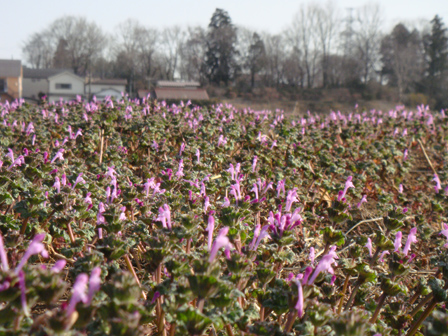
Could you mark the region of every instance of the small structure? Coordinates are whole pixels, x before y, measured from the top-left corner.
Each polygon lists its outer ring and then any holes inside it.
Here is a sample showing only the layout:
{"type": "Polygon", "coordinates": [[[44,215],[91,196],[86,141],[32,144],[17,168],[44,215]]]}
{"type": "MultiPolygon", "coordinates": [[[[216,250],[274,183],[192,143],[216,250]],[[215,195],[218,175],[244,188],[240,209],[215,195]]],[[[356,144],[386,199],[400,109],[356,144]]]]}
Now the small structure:
{"type": "Polygon", "coordinates": [[[121,98],[123,94],[126,90],[127,80],[125,79],[86,79],[85,90],[85,95],[90,98],[94,96],[98,99],[102,100],[109,96],[109,97],[113,97],[117,100],[121,98]]]}
{"type": "Polygon", "coordinates": [[[191,81],[189,82],[163,81],[157,81],[155,86],[151,91],[151,97],[158,100],[166,100],[170,99],[177,100],[209,100],[209,97],[205,89],[200,88],[200,83],[191,81]]]}
{"type": "Polygon", "coordinates": [[[22,66],[20,60],[0,60],[0,101],[12,101],[16,99],[22,98],[22,66]]]}
{"type": "Polygon", "coordinates": [[[26,99],[37,100],[46,95],[49,102],[61,100],[61,98],[66,101],[73,100],[79,95],[84,97],[84,79],[74,74],[73,71],[66,69],[36,69],[24,68],[23,75],[24,98],[26,99]]]}

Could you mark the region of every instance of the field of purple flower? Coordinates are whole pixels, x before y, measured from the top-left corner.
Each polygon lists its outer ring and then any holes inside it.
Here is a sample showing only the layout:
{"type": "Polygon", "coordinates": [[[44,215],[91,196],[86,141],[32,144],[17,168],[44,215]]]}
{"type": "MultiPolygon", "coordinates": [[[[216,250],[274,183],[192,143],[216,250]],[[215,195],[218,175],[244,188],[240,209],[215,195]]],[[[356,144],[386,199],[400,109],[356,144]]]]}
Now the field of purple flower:
{"type": "Polygon", "coordinates": [[[366,111],[332,112],[327,116],[310,114],[287,120],[281,111],[237,110],[228,104],[202,108],[182,103],[177,106],[145,100],[141,102],[126,99],[121,101],[53,103],[34,106],[21,102],[1,104],[0,219],[0,335],[294,335],[448,335],[448,261],[447,248],[448,170],[448,124],[444,112],[433,112],[421,105],[413,111],[398,106],[394,111],[366,111]]]}

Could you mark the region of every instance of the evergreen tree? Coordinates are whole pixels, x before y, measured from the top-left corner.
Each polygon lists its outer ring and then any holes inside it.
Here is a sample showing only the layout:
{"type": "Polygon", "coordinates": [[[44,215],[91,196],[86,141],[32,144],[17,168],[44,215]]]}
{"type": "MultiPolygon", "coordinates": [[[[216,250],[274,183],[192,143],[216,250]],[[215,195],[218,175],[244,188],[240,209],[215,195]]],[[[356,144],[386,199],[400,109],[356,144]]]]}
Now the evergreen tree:
{"type": "Polygon", "coordinates": [[[448,104],[447,91],[447,82],[446,75],[448,68],[448,42],[447,31],[440,17],[436,15],[431,22],[432,26],[431,33],[426,35],[424,39],[425,58],[426,64],[425,84],[427,93],[431,98],[435,100],[435,107],[438,108],[444,107],[448,104]]]}
{"type": "Polygon", "coordinates": [[[208,32],[206,38],[206,47],[205,60],[203,70],[206,78],[210,81],[208,82],[217,84],[224,83],[226,86],[232,78],[233,79],[238,68],[235,59],[236,53],[236,49],[235,45],[237,40],[236,29],[231,22],[231,18],[227,12],[221,9],[216,9],[212,17],[208,28],[208,32]]]}

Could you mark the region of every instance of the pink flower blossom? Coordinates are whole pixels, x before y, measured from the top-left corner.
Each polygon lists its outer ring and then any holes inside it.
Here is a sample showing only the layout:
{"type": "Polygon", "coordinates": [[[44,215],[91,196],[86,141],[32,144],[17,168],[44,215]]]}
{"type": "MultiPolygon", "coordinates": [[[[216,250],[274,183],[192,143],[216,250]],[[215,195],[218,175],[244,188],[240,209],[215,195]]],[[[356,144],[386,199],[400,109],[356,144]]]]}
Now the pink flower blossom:
{"type": "Polygon", "coordinates": [[[372,243],[371,238],[368,238],[365,247],[367,247],[367,248],[369,252],[369,256],[372,257],[372,243]]]}
{"type": "Polygon", "coordinates": [[[229,232],[229,227],[223,227],[225,228],[221,229],[216,238],[214,242],[210,251],[209,263],[212,263],[215,259],[219,249],[224,248],[228,250],[232,247],[232,246],[227,236],[228,230],[229,232]]]}
{"type": "Polygon", "coordinates": [[[357,208],[360,209],[363,203],[367,203],[367,195],[363,195],[360,201],[357,205],[357,208]]]}
{"type": "Polygon", "coordinates": [[[17,267],[15,268],[16,273],[20,271],[28,260],[32,255],[40,254],[44,258],[48,258],[48,253],[45,249],[45,245],[41,243],[44,239],[46,234],[45,233],[41,233],[36,235],[31,242],[28,248],[17,267]]]}
{"type": "Polygon", "coordinates": [[[208,233],[208,248],[210,252],[212,247],[213,233],[215,225],[215,221],[213,216],[209,214],[208,223],[206,230],[208,233]]]}
{"type": "Polygon", "coordinates": [[[71,314],[75,311],[76,307],[76,305],[80,302],[86,303],[88,299],[88,297],[86,293],[87,289],[88,279],[89,281],[87,274],[83,273],[82,273],[77,276],[77,277],[73,286],[71,299],[70,300],[66,310],[66,317],[71,316],[71,314]]]}
{"type": "Polygon", "coordinates": [[[411,248],[411,244],[417,242],[416,236],[417,230],[417,228],[415,227],[411,229],[406,242],[405,246],[403,250],[403,253],[406,257],[411,248]]]}
{"type": "MultiPolygon", "coordinates": [[[[444,224],[443,222],[444,230],[443,230],[438,234],[440,235],[444,235],[447,239],[447,241],[445,245],[444,243],[444,247],[447,248],[448,248],[448,226],[445,222],[444,224]]],[[[3,263],[3,259],[2,257],[2,261],[3,263]]]]}
{"type": "Polygon", "coordinates": [[[402,232],[400,231],[399,230],[396,234],[394,242],[394,252],[398,252],[400,249],[402,245],[402,232]]]}
{"type": "Polygon", "coordinates": [[[294,309],[296,309],[298,313],[298,317],[300,318],[303,316],[304,310],[304,302],[302,286],[301,282],[298,280],[296,280],[296,282],[298,289],[298,299],[294,309]]]}
{"type": "Polygon", "coordinates": [[[342,193],[338,195],[338,201],[342,201],[341,200],[346,197],[345,196],[349,188],[353,188],[355,187],[353,183],[351,182],[352,180],[352,176],[349,176],[346,181],[344,189],[342,193]]]}

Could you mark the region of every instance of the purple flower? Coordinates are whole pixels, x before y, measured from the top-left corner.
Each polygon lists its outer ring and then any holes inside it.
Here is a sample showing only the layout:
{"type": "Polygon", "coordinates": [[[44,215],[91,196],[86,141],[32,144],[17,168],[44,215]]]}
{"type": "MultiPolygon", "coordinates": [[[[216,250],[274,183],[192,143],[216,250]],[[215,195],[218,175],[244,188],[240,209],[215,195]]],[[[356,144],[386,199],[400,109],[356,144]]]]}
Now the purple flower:
{"type": "Polygon", "coordinates": [[[349,188],[353,188],[355,187],[353,183],[351,182],[352,180],[352,176],[349,176],[346,181],[344,189],[342,193],[338,195],[338,201],[342,201],[341,200],[346,197],[345,196],[349,188]]]}
{"type": "Polygon", "coordinates": [[[62,259],[56,262],[51,269],[52,272],[54,273],[58,273],[62,271],[66,264],[66,260],[62,259]]]}
{"type": "Polygon", "coordinates": [[[75,311],[76,307],[76,306],[79,302],[83,302],[86,303],[88,299],[88,297],[86,293],[87,289],[88,279],[89,281],[87,274],[83,273],[82,273],[77,276],[77,277],[73,286],[71,299],[70,300],[66,310],[66,317],[71,316],[71,314],[75,311]]]}
{"type": "Polygon", "coordinates": [[[285,211],[287,212],[291,211],[291,207],[294,202],[298,202],[297,195],[297,191],[295,187],[293,190],[288,191],[287,199],[286,200],[285,211]]]}
{"type": "Polygon", "coordinates": [[[434,174],[434,178],[432,180],[437,184],[434,187],[437,194],[442,188],[441,183],[441,182],[437,174],[434,174]]]}
{"type": "Polygon", "coordinates": [[[301,282],[298,280],[296,280],[296,282],[298,289],[298,299],[294,309],[296,309],[298,313],[298,317],[300,318],[303,316],[304,308],[304,302],[302,286],[301,282]]]}
{"type": "Polygon", "coordinates": [[[208,224],[206,230],[208,233],[208,248],[210,252],[212,247],[213,233],[215,225],[215,221],[213,216],[211,214],[208,219],[208,224]]]}
{"type": "Polygon", "coordinates": [[[59,149],[55,156],[51,161],[50,163],[52,163],[56,161],[58,159],[62,161],[64,160],[63,154],[65,150],[62,148],[60,149],[59,149]]]}
{"type": "Polygon", "coordinates": [[[0,235],[0,256],[2,268],[3,271],[5,271],[9,270],[7,255],[4,245],[3,239],[1,233],[0,235]]]}
{"type": "Polygon", "coordinates": [[[206,196],[204,202],[204,212],[207,212],[207,208],[208,209],[210,205],[209,198],[210,197],[206,196]]]}
{"type": "Polygon", "coordinates": [[[396,234],[394,242],[394,252],[398,252],[400,249],[402,245],[402,232],[400,231],[399,230],[396,234]]]}
{"type": "Polygon", "coordinates": [[[155,303],[157,299],[161,297],[161,295],[159,291],[156,291],[154,294],[152,299],[150,303],[151,305],[155,303]]]}
{"type": "Polygon", "coordinates": [[[230,249],[232,246],[227,236],[228,230],[229,232],[229,227],[223,227],[225,228],[221,229],[216,238],[214,242],[210,251],[209,263],[211,263],[214,261],[219,250],[220,249],[224,247],[226,249],[230,249]]]}
{"type": "Polygon", "coordinates": [[[164,204],[163,206],[159,207],[159,215],[156,220],[157,221],[161,221],[162,223],[163,228],[169,228],[167,229],[171,230],[171,213],[168,204],[164,204]]]}
{"type": "Polygon", "coordinates": [[[259,199],[258,190],[257,184],[255,183],[254,182],[253,187],[250,191],[255,193],[255,198],[258,199],[259,199]]]}
{"type": "Polygon", "coordinates": [[[335,259],[339,259],[338,258],[335,252],[335,246],[332,246],[329,253],[323,256],[319,263],[314,271],[312,276],[308,282],[309,285],[313,284],[318,275],[322,272],[328,271],[330,274],[334,274],[334,270],[332,267],[333,264],[337,264],[335,259]]]}
{"type": "Polygon", "coordinates": [[[45,249],[45,248],[44,244],[42,244],[43,238],[44,240],[46,234],[45,233],[41,233],[36,235],[31,242],[27,250],[15,270],[16,273],[20,271],[28,260],[32,255],[40,254],[44,258],[48,258],[48,253],[45,249]]]}
{"type": "Polygon", "coordinates": [[[314,265],[315,257],[315,251],[314,247],[310,247],[309,259],[312,265],[313,263],[314,265]]]}
{"type": "Polygon", "coordinates": [[[305,269],[305,271],[303,277],[303,282],[304,284],[308,284],[308,279],[312,272],[313,272],[313,268],[309,266],[305,269]]]}
{"type": "MultiPolygon", "coordinates": [[[[269,229],[269,225],[264,225],[259,232],[259,234],[257,235],[255,243],[251,249],[252,250],[257,250],[258,246],[263,239],[270,236],[267,231],[269,229]]],[[[258,232],[254,232],[254,237],[255,239],[255,234],[258,232]]]]}
{"type": "MultiPolygon", "coordinates": [[[[445,223],[443,223],[444,227],[444,231],[443,229],[439,234],[440,235],[444,235],[447,239],[447,241],[445,245],[443,246],[446,248],[448,248],[448,225],[445,223]]],[[[3,256],[2,258],[2,264],[3,262],[3,256]]]]}
{"type": "Polygon", "coordinates": [[[257,163],[257,161],[258,157],[256,156],[254,156],[253,161],[252,168],[252,172],[255,172],[256,167],[257,163]]]}
{"type": "Polygon", "coordinates": [[[101,278],[100,276],[101,272],[101,268],[99,267],[95,267],[92,271],[92,272],[89,279],[89,287],[88,291],[86,304],[90,304],[94,296],[99,289],[101,284],[101,278]]]}
{"type": "Polygon", "coordinates": [[[196,154],[195,154],[197,158],[197,164],[201,163],[200,162],[200,152],[199,147],[196,151],[196,154]]]}
{"type": "Polygon", "coordinates": [[[389,255],[390,253],[387,249],[386,251],[382,251],[380,255],[379,260],[380,262],[384,262],[384,259],[385,255],[389,255]]]}
{"type": "Polygon", "coordinates": [[[76,179],[75,183],[74,184],[72,189],[74,189],[78,183],[80,183],[85,184],[86,182],[82,177],[83,173],[81,172],[76,179]]]}
{"type": "Polygon", "coordinates": [[[367,248],[369,252],[369,256],[372,257],[372,243],[371,238],[368,238],[365,247],[367,247],[367,248]]]}
{"type": "Polygon", "coordinates": [[[279,196],[282,195],[284,196],[285,192],[285,179],[281,180],[280,180],[277,185],[277,197],[281,197],[279,196]]]}
{"type": "Polygon", "coordinates": [[[411,248],[411,244],[417,242],[416,236],[417,230],[417,228],[415,227],[411,229],[406,242],[405,246],[403,250],[403,253],[406,257],[411,248]]]}
{"type": "Polygon", "coordinates": [[[400,194],[403,193],[403,186],[401,183],[398,188],[398,190],[400,194]]]}
{"type": "Polygon", "coordinates": [[[363,203],[367,203],[367,195],[363,195],[360,201],[357,205],[358,210],[360,207],[361,207],[363,203]]]}
{"type": "Polygon", "coordinates": [[[224,201],[222,205],[223,208],[229,207],[230,205],[230,200],[226,197],[224,197],[224,201]]]}

